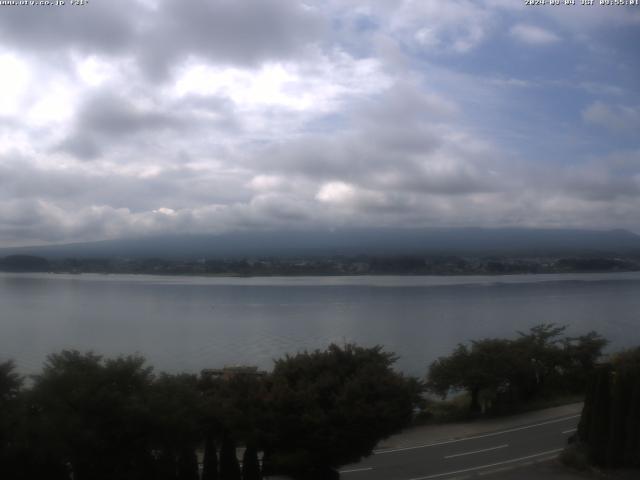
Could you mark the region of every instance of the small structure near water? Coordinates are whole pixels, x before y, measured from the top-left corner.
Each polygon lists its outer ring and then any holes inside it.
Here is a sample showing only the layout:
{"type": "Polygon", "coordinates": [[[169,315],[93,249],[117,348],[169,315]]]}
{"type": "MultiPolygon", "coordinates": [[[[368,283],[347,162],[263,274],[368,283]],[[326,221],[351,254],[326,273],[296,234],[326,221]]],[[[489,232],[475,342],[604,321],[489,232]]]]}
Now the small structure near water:
{"type": "Polygon", "coordinates": [[[203,377],[211,379],[217,379],[228,380],[239,377],[255,377],[260,378],[265,376],[267,372],[259,370],[257,366],[245,366],[237,365],[235,366],[226,366],[221,369],[203,369],[201,373],[203,377]]]}

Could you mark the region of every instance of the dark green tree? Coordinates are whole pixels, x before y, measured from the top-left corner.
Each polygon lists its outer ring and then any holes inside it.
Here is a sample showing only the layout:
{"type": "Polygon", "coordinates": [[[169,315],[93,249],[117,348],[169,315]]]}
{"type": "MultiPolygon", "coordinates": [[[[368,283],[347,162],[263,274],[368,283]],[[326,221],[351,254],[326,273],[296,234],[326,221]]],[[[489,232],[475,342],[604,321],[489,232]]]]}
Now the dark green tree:
{"type": "Polygon", "coordinates": [[[585,400],[585,404],[578,430],[580,438],[587,446],[587,452],[590,459],[595,463],[599,465],[604,465],[606,461],[606,457],[609,427],[611,392],[610,384],[611,376],[611,369],[610,365],[604,365],[596,370],[587,396],[585,400]]]}
{"type": "Polygon", "coordinates": [[[204,437],[202,422],[202,413],[203,409],[202,396],[198,386],[197,376],[189,374],[180,374],[172,375],[164,373],[157,377],[151,385],[148,403],[148,408],[151,419],[150,430],[152,450],[162,453],[160,457],[164,464],[174,463],[176,467],[161,467],[180,471],[181,457],[187,452],[193,452],[200,443],[204,437]]]}
{"type": "Polygon", "coordinates": [[[203,465],[202,480],[218,480],[218,462],[215,441],[214,443],[213,435],[209,434],[205,438],[203,465]]]}
{"type": "Polygon", "coordinates": [[[442,357],[431,364],[428,375],[427,387],[433,392],[444,397],[452,391],[461,390],[467,391],[470,397],[470,412],[474,414],[481,412],[480,396],[483,392],[494,399],[498,393],[508,390],[514,377],[514,353],[513,342],[501,339],[486,339],[472,342],[470,349],[461,343],[449,357],[442,357]]]}
{"type": "Polygon", "coordinates": [[[559,326],[551,323],[533,326],[527,333],[519,332],[520,338],[515,341],[514,345],[517,350],[517,357],[520,361],[515,386],[518,390],[520,397],[525,400],[530,400],[540,394],[549,380],[558,375],[559,371],[566,363],[566,356],[562,347],[563,338],[561,336],[566,330],[566,326],[559,326]]]}
{"type": "Polygon", "coordinates": [[[220,474],[219,476],[220,480],[241,480],[241,472],[236,453],[236,444],[230,435],[226,433],[223,438],[220,454],[220,474]]]}
{"type": "Polygon", "coordinates": [[[611,362],[598,366],[594,371],[587,394],[580,423],[578,429],[578,441],[585,449],[588,457],[592,463],[601,467],[640,467],[640,347],[613,356],[611,362]]]}
{"type": "Polygon", "coordinates": [[[563,347],[564,359],[562,363],[563,374],[562,380],[567,388],[572,392],[582,392],[598,361],[602,355],[602,351],[609,342],[596,332],[592,331],[577,337],[563,339],[563,347]]]}
{"type": "Polygon", "coordinates": [[[610,444],[615,443],[619,445],[619,451],[614,454],[615,464],[611,466],[640,467],[640,347],[624,351],[614,356],[612,361],[616,374],[615,382],[618,392],[617,399],[614,395],[612,409],[618,410],[612,414],[619,418],[615,434],[610,431],[610,444]]]}
{"type": "Polygon", "coordinates": [[[324,351],[305,352],[277,360],[271,378],[267,408],[273,422],[272,435],[267,442],[268,460],[273,468],[300,478],[311,478],[317,471],[325,474],[344,464],[356,461],[369,454],[380,440],[396,432],[408,424],[412,417],[413,407],[418,401],[421,388],[417,381],[405,377],[391,369],[396,357],[383,351],[382,347],[364,348],[353,345],[338,346],[334,344],[324,351]]]}
{"type": "Polygon", "coordinates": [[[591,372],[607,341],[594,332],[575,338],[560,337],[566,329],[552,324],[540,324],[513,340],[505,339],[486,339],[474,341],[468,346],[461,344],[448,356],[438,358],[429,368],[427,386],[430,391],[444,397],[451,392],[463,390],[470,395],[470,412],[476,414],[481,411],[483,405],[496,411],[513,408],[519,404],[544,395],[584,392],[587,375],[591,372]]]}
{"type": "Polygon", "coordinates": [[[243,480],[261,480],[260,468],[257,449],[252,445],[248,445],[245,450],[243,455],[242,470],[242,476],[243,480]]]}
{"type": "Polygon", "coordinates": [[[250,375],[237,375],[225,380],[219,379],[211,380],[201,379],[200,386],[203,393],[204,405],[205,423],[210,432],[222,431],[233,432],[234,439],[244,444],[262,445],[265,431],[269,428],[266,424],[267,418],[265,410],[266,390],[266,384],[264,376],[250,375]]]}
{"type": "Polygon", "coordinates": [[[147,367],[142,357],[124,357],[105,361],[99,356],[90,353],[84,354],[74,351],[64,351],[58,354],[49,356],[41,374],[35,378],[31,399],[33,405],[31,418],[36,424],[44,456],[57,459],[58,463],[69,466],[76,480],[148,478],[151,461],[148,445],[149,418],[146,406],[148,389],[152,379],[151,368],[147,367]]]}
{"type": "Polygon", "coordinates": [[[0,362],[0,478],[13,478],[22,465],[20,465],[19,454],[15,445],[19,430],[21,426],[19,416],[21,412],[19,401],[23,380],[15,371],[15,364],[11,361],[0,362]]]}
{"type": "Polygon", "coordinates": [[[623,461],[624,465],[637,468],[640,467],[640,380],[636,377],[632,384],[633,388],[631,399],[631,405],[628,418],[626,435],[624,448],[623,461]]]}
{"type": "Polygon", "coordinates": [[[198,461],[195,451],[187,446],[183,446],[178,457],[177,471],[178,473],[178,480],[199,480],[198,461]]]}
{"type": "Polygon", "coordinates": [[[10,402],[16,398],[19,393],[22,386],[23,380],[21,376],[15,372],[15,363],[10,360],[0,363],[0,405],[5,406],[10,402]]]}

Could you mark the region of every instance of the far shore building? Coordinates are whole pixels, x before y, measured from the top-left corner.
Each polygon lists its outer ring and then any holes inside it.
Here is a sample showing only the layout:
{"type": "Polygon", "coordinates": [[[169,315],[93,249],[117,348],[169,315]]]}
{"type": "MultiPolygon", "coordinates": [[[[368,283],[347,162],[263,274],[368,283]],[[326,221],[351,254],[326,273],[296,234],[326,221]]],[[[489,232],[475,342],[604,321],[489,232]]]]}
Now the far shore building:
{"type": "Polygon", "coordinates": [[[226,366],[220,369],[203,369],[201,373],[203,377],[213,379],[221,379],[226,381],[238,377],[252,377],[261,378],[265,376],[267,372],[261,371],[255,366],[243,366],[239,365],[237,366],[226,366]]]}

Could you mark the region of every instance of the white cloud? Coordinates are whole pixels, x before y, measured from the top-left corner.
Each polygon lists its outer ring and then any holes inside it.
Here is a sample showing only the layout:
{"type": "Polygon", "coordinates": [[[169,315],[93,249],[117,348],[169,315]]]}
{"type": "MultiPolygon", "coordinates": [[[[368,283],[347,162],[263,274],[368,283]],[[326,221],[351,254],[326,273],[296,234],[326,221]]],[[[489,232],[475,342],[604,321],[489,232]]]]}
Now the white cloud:
{"type": "Polygon", "coordinates": [[[313,110],[319,113],[335,110],[343,97],[351,95],[369,95],[385,89],[390,83],[378,60],[370,58],[357,59],[344,52],[338,51],[330,55],[319,54],[307,61],[295,63],[265,63],[258,69],[227,67],[221,68],[206,64],[197,64],[188,66],[179,75],[174,87],[174,93],[178,96],[183,96],[188,94],[219,95],[229,98],[242,110],[255,110],[273,107],[278,107],[301,111],[313,110]]]}
{"type": "Polygon", "coordinates": [[[525,24],[519,23],[510,28],[510,34],[519,41],[532,45],[549,45],[559,41],[561,37],[550,31],[534,25],[525,24]]]}
{"type": "Polygon", "coordinates": [[[356,190],[353,185],[342,182],[330,182],[321,186],[320,189],[316,195],[316,199],[322,202],[339,204],[352,202],[356,195],[356,190]]]}
{"type": "Polygon", "coordinates": [[[433,53],[451,52],[458,53],[465,53],[469,52],[479,45],[485,38],[490,27],[492,16],[489,10],[477,2],[466,0],[450,0],[446,2],[428,2],[416,0],[403,0],[391,16],[389,23],[392,33],[402,35],[410,35],[418,46],[433,53]]]}
{"type": "Polygon", "coordinates": [[[610,105],[600,101],[596,101],[586,108],[582,113],[583,118],[586,122],[603,127],[612,132],[625,133],[633,132],[636,133],[640,122],[640,106],[616,105],[610,105]]]}
{"type": "Polygon", "coordinates": [[[25,62],[19,59],[16,55],[9,53],[0,54],[0,115],[10,115],[15,114],[20,111],[21,105],[27,92],[29,91],[29,83],[30,77],[29,70],[25,62]]]}

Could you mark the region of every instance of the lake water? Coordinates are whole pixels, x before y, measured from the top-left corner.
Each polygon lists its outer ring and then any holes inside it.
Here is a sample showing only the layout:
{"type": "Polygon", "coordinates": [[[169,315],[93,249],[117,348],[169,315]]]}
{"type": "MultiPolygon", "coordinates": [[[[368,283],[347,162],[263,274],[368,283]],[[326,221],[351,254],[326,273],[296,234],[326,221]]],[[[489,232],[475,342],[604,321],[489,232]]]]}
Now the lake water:
{"type": "Polygon", "coordinates": [[[107,355],[141,353],[159,370],[196,372],[203,368],[235,364],[253,364],[269,370],[275,358],[304,349],[324,348],[331,342],[355,342],[368,347],[379,343],[400,356],[397,367],[410,374],[422,375],[435,357],[447,354],[459,342],[494,336],[514,336],[516,332],[545,321],[568,325],[570,335],[596,330],[611,340],[611,350],[640,344],[640,272],[608,274],[418,277],[402,276],[217,278],[98,275],[0,274],[0,359],[13,358],[23,373],[38,372],[47,354],[66,348],[90,350],[107,355]]]}

